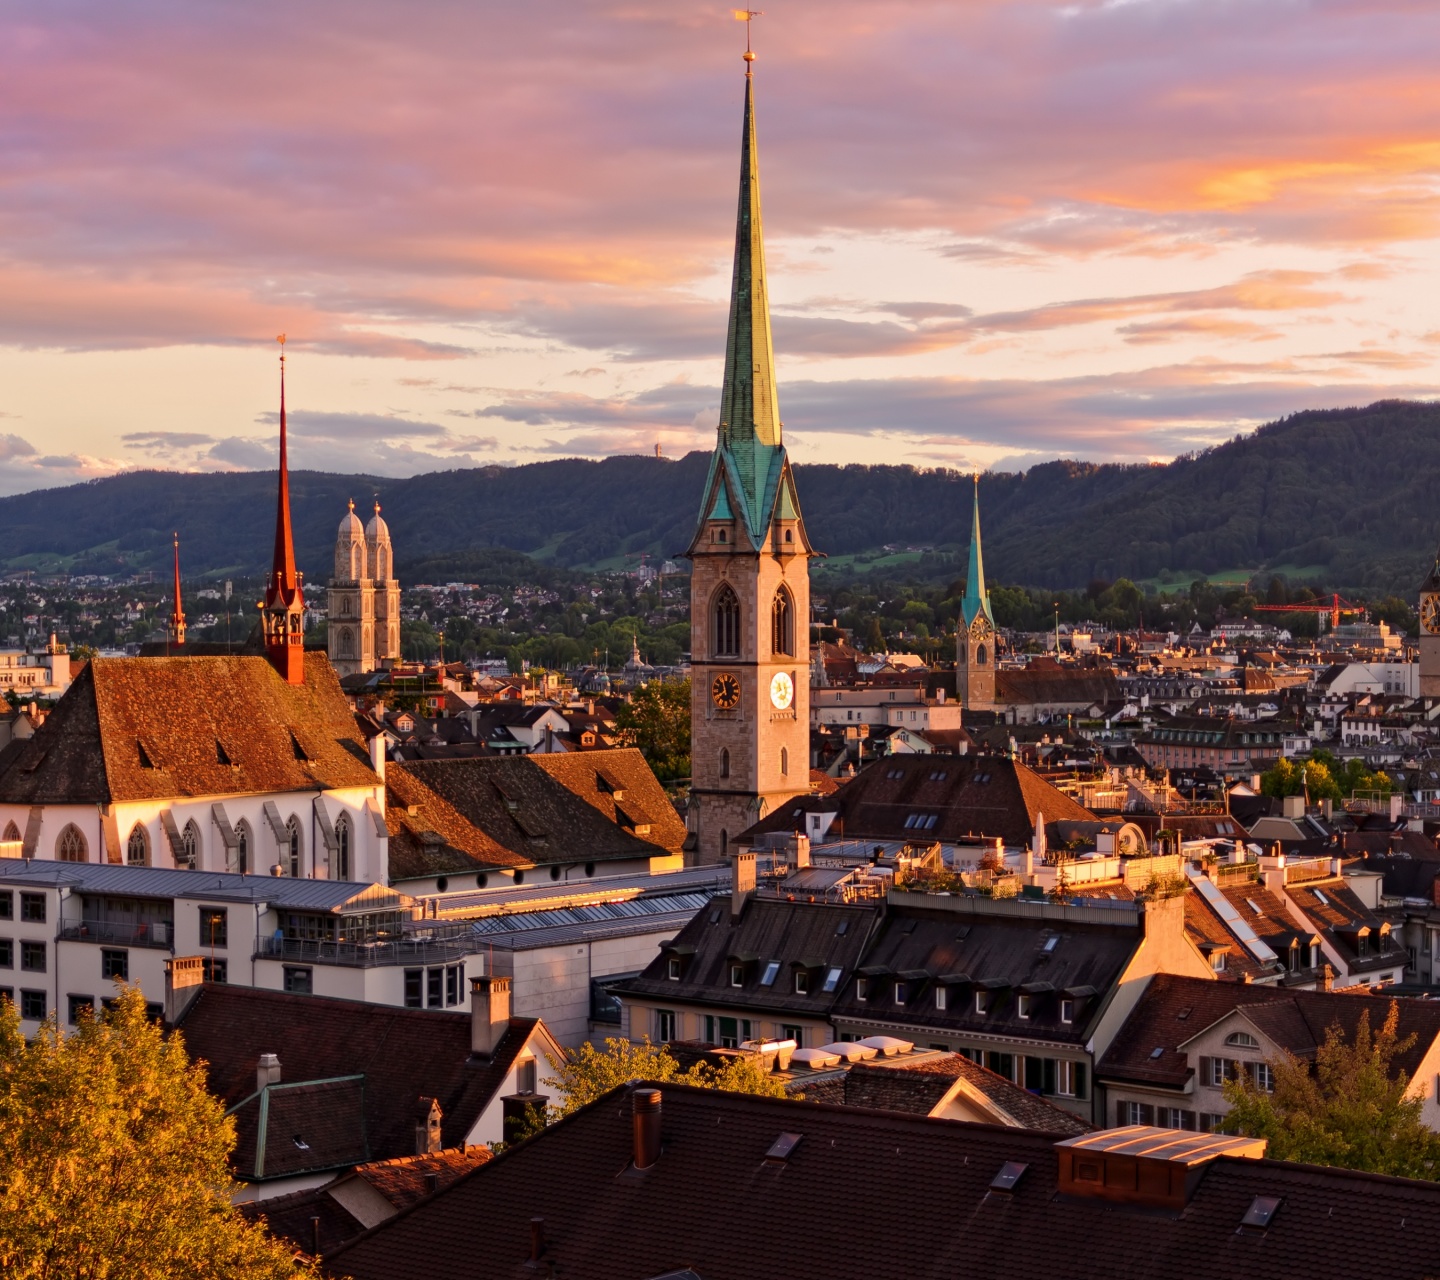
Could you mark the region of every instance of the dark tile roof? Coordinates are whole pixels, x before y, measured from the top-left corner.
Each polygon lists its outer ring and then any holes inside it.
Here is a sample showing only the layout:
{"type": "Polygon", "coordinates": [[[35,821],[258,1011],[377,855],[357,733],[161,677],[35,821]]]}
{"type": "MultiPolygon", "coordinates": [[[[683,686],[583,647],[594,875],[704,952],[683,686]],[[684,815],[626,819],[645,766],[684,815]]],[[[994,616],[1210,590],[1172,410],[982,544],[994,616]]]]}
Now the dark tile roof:
{"type": "Polygon", "coordinates": [[[1388,929],[1382,930],[1382,920],[1362,902],[1351,888],[1342,882],[1327,881],[1317,885],[1303,884],[1287,886],[1287,894],[1304,915],[1344,958],[1350,972],[1366,972],[1403,965],[1406,961],[1406,951],[1390,935],[1388,929]],[[1357,930],[1369,930],[1363,954],[1359,944],[1357,930]]]}
{"type": "Polygon", "coordinates": [[[514,853],[469,821],[436,791],[425,785],[404,765],[394,761],[386,769],[386,823],[389,836],[389,869],[392,880],[431,875],[533,865],[532,860],[514,853]]]}
{"type": "Polygon", "coordinates": [[[450,1189],[375,1229],[326,1260],[333,1273],[361,1280],[482,1279],[551,1274],[595,1280],[649,1280],[686,1267],[705,1280],[773,1280],[777,1277],[820,1276],[842,1280],[938,1280],[957,1276],[1041,1280],[1083,1276],[1095,1280],[1289,1280],[1293,1278],[1421,1280],[1440,1266],[1440,1186],[1341,1170],[1220,1156],[1207,1166],[1182,1214],[1136,1209],[1057,1194],[1059,1161],[1053,1138],[1037,1132],[669,1086],[662,1087],[662,1155],[647,1172],[631,1171],[632,1119],[627,1091],[618,1090],[460,1179],[450,1189]],[[1240,1228],[1256,1196],[1278,1196],[1281,1205],[1265,1231],[1240,1228]],[[1007,1161],[1026,1166],[1012,1192],[995,1192],[990,1185],[1007,1161]],[[541,1266],[528,1270],[532,1216],[544,1217],[541,1266]],[[782,1132],[801,1135],[786,1158],[767,1162],[766,1155],[782,1132]]]}
{"type": "Polygon", "coordinates": [[[339,1078],[268,1086],[229,1110],[235,1121],[237,1140],[232,1160],[237,1176],[246,1181],[269,1179],[352,1166],[369,1158],[364,1111],[364,1076],[347,1076],[339,1078]]]}
{"type": "Polygon", "coordinates": [[[366,1181],[398,1209],[406,1208],[428,1195],[427,1180],[433,1174],[440,1187],[447,1186],[472,1168],[493,1158],[490,1148],[479,1145],[468,1145],[426,1154],[401,1157],[361,1165],[354,1171],[355,1176],[366,1181]]]}
{"type": "Polygon", "coordinates": [[[1440,874],[1440,857],[1433,854],[1427,860],[1409,856],[1370,855],[1362,863],[1363,870],[1382,873],[1383,893],[1388,897],[1418,898],[1440,905],[1440,899],[1436,895],[1436,884],[1440,874]]]}
{"type": "Polygon", "coordinates": [[[1052,661],[1034,661],[1022,669],[997,669],[995,702],[999,705],[1014,705],[1066,703],[1104,703],[1121,699],[1121,691],[1114,673],[1110,669],[1075,668],[1058,665],[1052,661]]]}
{"type": "MultiPolygon", "coordinates": [[[[1218,982],[1161,974],[1154,977],[1095,1069],[1099,1079],[1126,1080],[1182,1089],[1191,1072],[1187,1056],[1178,1047],[1240,1007],[1277,1043],[1297,1057],[1311,1057],[1330,1026],[1338,1023],[1351,1036],[1363,1011],[1368,1013],[1372,1029],[1382,1025],[1391,1005],[1391,997],[1288,989],[1282,987],[1218,982]]],[[[1396,1067],[1412,1074],[1440,1032],[1440,1002],[1398,999],[1401,1039],[1415,1033],[1417,1042],[1395,1060],[1396,1067]]]]}
{"type": "MultiPolygon", "coordinates": [[[[832,837],[943,841],[1001,837],[1012,843],[1026,842],[1033,834],[1037,814],[1042,812],[1047,822],[1062,820],[1093,821],[1097,816],[1045,782],[1024,764],[999,756],[892,755],[872,763],[821,804],[825,810],[839,814],[829,831],[832,837]],[[923,827],[914,826],[916,814],[928,819],[923,827]]],[[[746,832],[747,840],[761,833],[796,830],[796,808],[806,808],[788,802],[746,832]]]]}
{"type": "Polygon", "coordinates": [[[16,804],[97,803],[203,795],[316,790],[377,785],[366,748],[345,697],[324,653],[306,652],[304,683],[287,685],[265,658],[248,656],[93,660],[66,692],[44,724],[0,778],[0,801],[16,804]]]}
{"type": "MultiPolygon", "coordinates": [[[[279,1057],[282,1083],[297,1084],[363,1075],[365,1149],[352,1162],[413,1153],[416,1096],[423,1094],[437,1098],[443,1114],[442,1135],[445,1144],[458,1145],[495,1094],[537,1022],[513,1017],[495,1055],[488,1059],[470,1057],[470,1014],[412,1010],[363,1002],[206,983],[176,1024],[191,1057],[205,1061],[209,1089],[230,1108],[254,1096],[259,1055],[272,1052],[279,1057]]],[[[243,1130],[234,1158],[238,1170],[255,1169],[255,1143],[243,1130]]],[[[273,1176],[267,1148],[265,1176],[273,1176]]]]}
{"type": "Polygon", "coordinates": [[[1276,976],[1280,973],[1278,964],[1262,964],[1255,959],[1200,893],[1191,891],[1185,895],[1186,931],[1192,942],[1206,954],[1213,948],[1225,948],[1224,969],[1216,973],[1217,978],[1223,981],[1252,982],[1276,976]]]}
{"type": "Polygon", "coordinates": [[[616,993],[735,1008],[766,1010],[824,1018],[838,992],[849,982],[880,912],[876,906],[813,903],[763,895],[747,900],[738,922],[732,920],[729,895],[720,895],[699,910],[668,947],[653,960],[639,977],[614,985],[616,993]],[[794,973],[802,967],[810,970],[809,994],[796,994],[794,973]],[[680,981],[668,980],[666,967],[672,954],[683,961],[680,981]],[[731,986],[731,964],[744,965],[744,986],[731,986]],[[840,969],[835,992],[822,991],[827,972],[840,969]],[[770,986],[762,984],[769,963],[780,965],[770,986]]]}

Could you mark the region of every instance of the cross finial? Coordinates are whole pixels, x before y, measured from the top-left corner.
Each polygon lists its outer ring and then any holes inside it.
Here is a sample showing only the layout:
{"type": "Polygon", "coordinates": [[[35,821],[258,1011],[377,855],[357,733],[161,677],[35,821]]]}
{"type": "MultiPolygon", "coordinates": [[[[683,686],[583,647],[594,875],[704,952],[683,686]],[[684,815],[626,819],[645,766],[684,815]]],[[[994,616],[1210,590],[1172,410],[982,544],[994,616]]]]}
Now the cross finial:
{"type": "MultiPolygon", "coordinates": [[[[763,16],[763,11],[744,9],[737,9],[732,11],[736,21],[745,21],[747,28],[747,47],[742,59],[748,64],[752,64],[756,57],[751,44],[751,23],[755,17],[763,16]]],[[[747,77],[752,69],[747,65],[747,77]]]]}
{"type": "Polygon", "coordinates": [[[348,499],[348,506],[349,510],[352,514],[355,508],[355,504],[353,498],[348,499]]]}
{"type": "Polygon", "coordinates": [[[284,345],[286,341],[286,334],[279,334],[276,339],[281,348],[280,355],[280,361],[283,366],[285,358],[284,349],[284,345]]]}

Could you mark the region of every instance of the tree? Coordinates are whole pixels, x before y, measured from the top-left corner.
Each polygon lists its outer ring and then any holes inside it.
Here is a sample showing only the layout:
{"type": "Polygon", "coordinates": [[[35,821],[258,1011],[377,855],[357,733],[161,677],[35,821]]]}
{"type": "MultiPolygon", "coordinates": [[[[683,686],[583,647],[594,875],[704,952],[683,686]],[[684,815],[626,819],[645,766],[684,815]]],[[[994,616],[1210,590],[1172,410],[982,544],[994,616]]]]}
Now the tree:
{"type": "Polygon", "coordinates": [[[699,1063],[685,1072],[666,1046],[652,1045],[648,1037],[638,1044],[619,1038],[606,1038],[604,1049],[597,1049],[587,1041],[575,1049],[567,1049],[559,1062],[550,1062],[556,1073],[543,1082],[559,1091],[562,1101],[551,1109],[552,1119],[562,1118],[620,1085],[636,1079],[776,1097],[787,1097],[783,1082],[765,1070],[761,1062],[753,1057],[734,1058],[717,1067],[699,1063]]]}
{"type": "Polygon", "coordinates": [[[660,780],[667,781],[688,777],[691,771],[690,749],[691,729],[691,685],[689,679],[667,682],[653,681],[636,690],[628,701],[617,710],[615,721],[627,744],[638,747],[660,780]]]}
{"type": "Polygon", "coordinates": [[[1392,999],[1382,1028],[1372,1033],[1368,1010],[1361,1011],[1353,1039],[1348,1042],[1339,1024],[1330,1027],[1312,1065],[1285,1053],[1270,1061],[1274,1092],[1264,1092],[1248,1073],[1225,1083],[1225,1095],[1231,1106],[1224,1128],[1269,1140],[1269,1157],[1440,1181],[1440,1137],[1422,1122],[1423,1096],[1407,1096],[1410,1081],[1405,1071],[1396,1069],[1394,1059],[1413,1045],[1415,1036],[1398,1039],[1399,1002],[1392,999]]]}
{"type": "Polygon", "coordinates": [[[98,1020],[84,1016],[76,1033],[65,1035],[53,1019],[27,1044],[13,1002],[0,999],[0,1271],[10,1280],[146,1278],[150,1280],[243,1280],[316,1274],[293,1260],[293,1251],[233,1211],[227,1158],[235,1142],[234,1123],[206,1090],[203,1069],[190,1062],[179,1037],[166,1038],[148,1017],[139,987],[123,987],[115,1005],[98,1020]]]}

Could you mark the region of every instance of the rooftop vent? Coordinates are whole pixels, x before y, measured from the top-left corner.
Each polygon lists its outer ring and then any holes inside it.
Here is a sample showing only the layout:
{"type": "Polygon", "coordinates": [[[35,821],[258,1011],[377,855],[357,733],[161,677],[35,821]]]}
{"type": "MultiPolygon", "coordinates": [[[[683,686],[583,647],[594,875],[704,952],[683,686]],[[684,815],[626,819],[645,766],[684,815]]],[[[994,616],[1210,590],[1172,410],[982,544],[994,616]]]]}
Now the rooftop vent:
{"type": "Polygon", "coordinates": [[[1064,1194],[1105,1199],[1115,1202],[1179,1210],[1185,1206],[1209,1163],[1220,1156],[1255,1159],[1265,1156],[1266,1140],[1219,1134],[1207,1134],[1137,1125],[1096,1132],[1056,1143],[1059,1164],[1059,1190],[1064,1194]]]}
{"type": "Polygon", "coordinates": [[[990,1190],[1007,1194],[1012,1193],[1028,1168],[1028,1163],[1010,1161],[1004,1163],[990,1183],[990,1190]]]}

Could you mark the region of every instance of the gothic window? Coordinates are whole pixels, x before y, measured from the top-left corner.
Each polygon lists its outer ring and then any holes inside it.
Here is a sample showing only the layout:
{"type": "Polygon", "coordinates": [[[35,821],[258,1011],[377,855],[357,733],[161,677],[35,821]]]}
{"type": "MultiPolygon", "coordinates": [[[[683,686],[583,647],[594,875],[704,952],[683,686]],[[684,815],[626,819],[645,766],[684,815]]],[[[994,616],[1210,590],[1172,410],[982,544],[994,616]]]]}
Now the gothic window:
{"type": "Polygon", "coordinates": [[[348,596],[342,596],[340,602],[340,613],[344,616],[349,616],[351,609],[351,602],[348,596]]]}
{"type": "Polygon", "coordinates": [[[985,665],[987,660],[987,650],[985,644],[981,644],[976,646],[975,657],[976,665],[985,665]]]}
{"type": "Polygon", "coordinates": [[[729,842],[728,830],[722,829],[720,835],[720,847],[722,860],[728,858],[729,842]]]}
{"type": "Polygon", "coordinates": [[[180,865],[188,869],[197,869],[199,864],[201,851],[201,838],[198,826],[193,819],[186,826],[182,835],[182,856],[179,861],[180,865]]]}
{"type": "Polygon", "coordinates": [[[18,841],[22,840],[22,835],[16,823],[12,821],[6,824],[3,840],[7,842],[18,841]]]}
{"type": "Polygon", "coordinates": [[[782,776],[788,776],[788,748],[782,747],[780,751],[780,772],[782,776]]]}
{"type": "Polygon", "coordinates": [[[292,815],[286,824],[287,839],[284,851],[287,856],[287,874],[295,878],[300,877],[302,858],[302,835],[300,823],[297,817],[292,815]]]}
{"type": "Polygon", "coordinates": [[[957,663],[963,665],[966,661],[967,645],[963,639],[957,642],[957,663]]]}
{"type": "Polygon", "coordinates": [[[341,815],[336,822],[334,829],[336,848],[336,857],[335,878],[342,880],[349,880],[351,875],[350,862],[351,832],[348,816],[341,815]]]}
{"type": "MultiPolygon", "coordinates": [[[[340,630],[338,638],[338,653],[341,658],[350,658],[354,657],[353,648],[353,639],[350,629],[345,628],[340,630]]],[[[344,612],[349,613],[347,600],[344,612]]]]}
{"type": "Polygon", "coordinates": [[[723,748],[720,757],[720,777],[727,780],[730,776],[730,754],[727,748],[723,748]]]}
{"type": "Polygon", "coordinates": [[[129,865],[138,866],[144,866],[149,864],[149,843],[147,834],[143,825],[137,822],[132,828],[127,841],[126,852],[126,860],[129,865]]]}
{"type": "Polygon", "coordinates": [[[714,652],[716,656],[740,656],[740,606],[737,596],[730,586],[724,584],[717,595],[713,609],[714,633],[714,652]]]}
{"type": "Polygon", "coordinates": [[[61,832],[56,845],[56,855],[59,861],[74,862],[87,862],[87,846],[84,836],[74,824],[68,824],[61,832]]]}
{"type": "Polygon", "coordinates": [[[242,874],[248,874],[253,839],[250,827],[246,821],[242,820],[236,827],[237,844],[235,854],[235,872],[242,874]]]}
{"type": "Polygon", "coordinates": [[[787,589],[782,586],[776,593],[772,606],[772,652],[777,655],[793,655],[795,651],[794,622],[794,611],[792,599],[787,589]]]}

